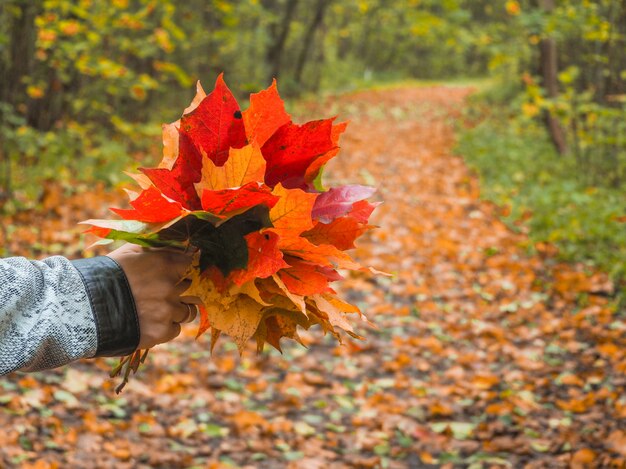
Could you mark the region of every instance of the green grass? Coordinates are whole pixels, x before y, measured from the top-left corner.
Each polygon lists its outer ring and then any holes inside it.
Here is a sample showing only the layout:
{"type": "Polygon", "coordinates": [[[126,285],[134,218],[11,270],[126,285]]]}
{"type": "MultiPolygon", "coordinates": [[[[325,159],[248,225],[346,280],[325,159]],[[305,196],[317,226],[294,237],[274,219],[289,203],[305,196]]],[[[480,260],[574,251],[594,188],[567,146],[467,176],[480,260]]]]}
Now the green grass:
{"type": "MultiPolygon", "coordinates": [[[[470,167],[476,171],[480,177],[482,197],[509,208],[511,213],[504,220],[513,228],[528,227],[531,242],[543,241],[552,243],[559,248],[559,255],[564,260],[584,262],[596,266],[610,274],[612,278],[619,281],[626,278],[626,224],[617,220],[626,214],[626,198],[623,189],[614,189],[603,187],[591,187],[584,184],[579,170],[569,157],[558,155],[548,138],[546,131],[541,125],[510,113],[506,108],[491,107],[488,117],[475,127],[460,129],[456,152],[463,156],[470,167]]],[[[470,113],[485,103],[479,98],[470,109],[470,113]]]]}

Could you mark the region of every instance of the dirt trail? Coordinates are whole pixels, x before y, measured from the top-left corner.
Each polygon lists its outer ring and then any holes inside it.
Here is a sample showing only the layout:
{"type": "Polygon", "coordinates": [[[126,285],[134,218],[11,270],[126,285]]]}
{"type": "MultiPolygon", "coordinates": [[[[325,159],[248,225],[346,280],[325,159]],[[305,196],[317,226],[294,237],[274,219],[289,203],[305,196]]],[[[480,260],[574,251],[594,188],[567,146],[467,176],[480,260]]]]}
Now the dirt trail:
{"type": "Polygon", "coordinates": [[[554,262],[545,246],[537,256],[526,255],[527,237],[511,232],[497,218],[497,208],[479,200],[479,186],[460,158],[451,154],[454,141],[453,124],[470,90],[465,88],[432,87],[363,92],[347,95],[311,112],[318,116],[334,112],[351,121],[338,158],[327,168],[335,183],[376,183],[384,202],[372,220],[381,227],[360,243],[355,255],[360,261],[394,274],[393,279],[356,277],[345,280],[342,293],[358,303],[379,330],[362,330],[369,340],[338,347],[315,331],[304,334],[310,350],[288,345],[283,356],[272,350],[257,358],[251,350],[240,361],[233,346],[223,346],[209,359],[207,341],[193,342],[191,328],[181,340],[154,351],[148,366],[118,400],[111,391],[115,384],[105,379],[106,362],[85,362],[67,369],[27,377],[14,375],[0,382],[0,466],[40,460],[66,467],[241,467],[314,469],[352,467],[420,468],[425,467],[626,467],[626,452],[626,368],[626,325],[616,317],[602,293],[608,288],[604,276],[554,262]]]}

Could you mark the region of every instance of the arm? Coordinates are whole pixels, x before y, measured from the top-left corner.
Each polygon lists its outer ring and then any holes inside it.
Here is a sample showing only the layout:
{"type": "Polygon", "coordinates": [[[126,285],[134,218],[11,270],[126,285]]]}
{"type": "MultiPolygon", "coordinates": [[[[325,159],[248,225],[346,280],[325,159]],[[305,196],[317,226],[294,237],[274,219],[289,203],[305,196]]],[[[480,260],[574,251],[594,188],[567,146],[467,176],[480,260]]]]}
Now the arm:
{"type": "Polygon", "coordinates": [[[12,258],[0,260],[0,375],[17,370],[32,371],[56,367],[84,357],[119,355],[130,353],[137,347],[139,340],[139,330],[134,302],[129,287],[119,280],[126,277],[120,267],[106,256],[72,262],[60,256],[55,256],[42,261],[30,261],[24,258],[12,258]],[[127,327],[118,327],[123,322],[127,327]]]}
{"type": "Polygon", "coordinates": [[[178,323],[188,315],[188,308],[180,303],[179,295],[185,289],[178,281],[190,260],[180,254],[145,251],[135,246],[126,245],[105,257],[70,261],[58,255],[42,261],[31,261],[21,258],[0,259],[0,375],[18,370],[33,371],[60,366],[80,358],[127,355],[138,347],[147,348],[174,338],[181,331],[178,323]]]}

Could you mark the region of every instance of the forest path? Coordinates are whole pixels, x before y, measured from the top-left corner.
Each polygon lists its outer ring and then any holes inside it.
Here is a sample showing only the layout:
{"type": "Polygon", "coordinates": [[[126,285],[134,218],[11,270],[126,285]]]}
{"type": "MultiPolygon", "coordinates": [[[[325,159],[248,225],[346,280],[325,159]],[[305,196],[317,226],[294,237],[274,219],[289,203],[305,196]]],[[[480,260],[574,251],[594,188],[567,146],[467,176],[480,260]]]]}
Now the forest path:
{"type": "Polygon", "coordinates": [[[270,350],[257,357],[251,348],[241,359],[226,339],[210,357],[207,339],[193,341],[194,327],[188,328],[181,339],[153,351],[147,365],[118,398],[111,392],[116,383],[104,378],[107,362],[85,362],[63,370],[0,380],[0,466],[40,460],[64,467],[240,467],[316,469],[352,467],[504,467],[624,467],[626,458],[626,396],[626,342],[623,324],[614,315],[605,297],[594,293],[606,290],[606,277],[553,261],[546,246],[536,256],[526,254],[527,236],[511,232],[498,219],[496,206],[480,201],[477,182],[460,157],[453,156],[454,124],[471,89],[439,86],[401,88],[348,94],[306,110],[316,117],[335,113],[352,121],[341,142],[342,151],[326,170],[333,183],[365,183],[378,185],[382,204],[371,221],[381,227],[360,240],[354,256],[361,262],[395,274],[392,278],[356,276],[344,280],[340,293],[356,303],[380,329],[359,329],[368,340],[339,346],[316,330],[302,334],[309,349],[286,343],[284,356],[270,350]]]}

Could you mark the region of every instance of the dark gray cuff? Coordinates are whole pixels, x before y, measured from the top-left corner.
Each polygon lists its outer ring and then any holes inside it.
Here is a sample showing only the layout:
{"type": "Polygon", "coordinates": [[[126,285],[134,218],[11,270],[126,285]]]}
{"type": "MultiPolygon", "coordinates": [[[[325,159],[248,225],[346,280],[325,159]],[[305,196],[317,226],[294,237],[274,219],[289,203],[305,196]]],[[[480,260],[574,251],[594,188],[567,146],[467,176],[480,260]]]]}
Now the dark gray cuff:
{"type": "Polygon", "coordinates": [[[75,260],[71,262],[80,274],[87,290],[97,327],[98,341],[96,356],[125,356],[136,350],[139,343],[140,332],[135,303],[128,281],[124,272],[117,262],[106,255],[92,258],[75,260]]]}

